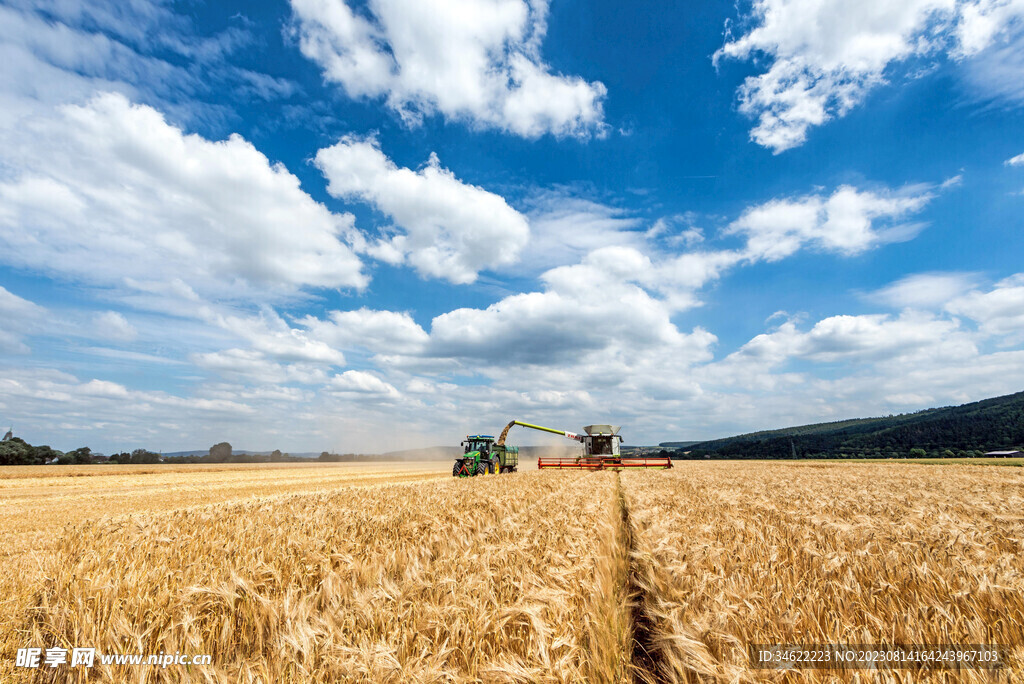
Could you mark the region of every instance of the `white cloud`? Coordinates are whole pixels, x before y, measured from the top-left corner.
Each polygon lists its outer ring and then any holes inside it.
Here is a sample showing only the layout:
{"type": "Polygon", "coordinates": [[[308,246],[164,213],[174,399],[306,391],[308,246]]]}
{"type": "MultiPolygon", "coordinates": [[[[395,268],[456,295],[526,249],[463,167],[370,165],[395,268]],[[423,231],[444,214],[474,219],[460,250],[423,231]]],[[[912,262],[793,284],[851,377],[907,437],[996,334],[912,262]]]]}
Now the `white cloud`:
{"type": "Polygon", "coordinates": [[[0,285],[0,317],[5,321],[5,327],[12,327],[25,321],[39,319],[46,313],[46,309],[32,302],[12,293],[0,285]]]}
{"type": "MultiPolygon", "coordinates": [[[[0,7],[0,53],[5,65],[5,77],[0,87],[0,96],[4,106],[0,112],[0,127],[7,136],[16,132],[16,120],[35,115],[59,103],[84,100],[97,90],[118,91],[134,96],[142,89],[164,90],[173,82],[180,89],[196,85],[194,77],[187,70],[163,61],[141,55],[126,45],[101,33],[95,33],[41,16],[36,7],[27,8],[0,7]]],[[[62,16],[67,22],[75,17],[62,16]]]]}
{"type": "Polygon", "coordinates": [[[182,439],[202,433],[204,442],[234,420],[250,420],[257,412],[250,404],[230,398],[181,397],[158,391],[138,391],[113,382],[96,379],[82,381],[74,376],[42,368],[25,369],[6,367],[0,375],[0,397],[10,400],[5,414],[30,442],[56,444],[65,449],[80,445],[88,440],[94,448],[99,448],[95,440],[98,435],[106,444],[132,442],[138,447],[141,440],[167,433],[154,427],[159,423],[181,421],[190,425],[190,430],[181,432],[182,439]],[[82,433],[93,430],[97,431],[91,435],[82,433]]]}
{"type": "Polygon", "coordinates": [[[392,385],[372,373],[363,371],[350,370],[334,376],[329,383],[328,386],[331,391],[348,394],[373,395],[382,398],[400,398],[400,392],[392,385]]]}
{"type": "Polygon", "coordinates": [[[705,238],[703,230],[695,224],[696,214],[692,212],[664,217],[657,219],[653,225],[646,231],[645,236],[649,239],[659,239],[674,247],[684,246],[689,247],[703,242],[705,238]]]}
{"type": "Polygon", "coordinates": [[[834,362],[844,360],[884,360],[888,362],[916,353],[928,347],[930,355],[936,353],[936,347],[943,346],[966,344],[968,352],[972,354],[977,351],[972,344],[952,334],[959,328],[954,321],[938,319],[930,316],[907,313],[895,318],[886,315],[834,316],[820,321],[808,332],[794,341],[794,355],[820,362],[834,362]]]}
{"type": "Polygon", "coordinates": [[[767,72],[747,78],[739,91],[740,111],[758,120],[750,138],[778,153],[804,143],[809,128],[844,115],[863,100],[869,91],[885,81],[887,66],[909,58],[946,51],[955,59],[975,55],[1005,36],[1008,28],[1024,13],[1024,0],[910,0],[902,3],[883,0],[754,0],[750,21],[751,29],[737,38],[730,38],[715,54],[716,62],[723,57],[750,59],[763,54],[771,59],[767,72]]]}
{"type": "Polygon", "coordinates": [[[231,298],[290,296],[302,287],[359,288],[367,283],[360,261],[340,237],[352,231],[352,216],[332,214],[302,191],[298,179],[279,164],[274,164],[239,135],[214,143],[169,125],[157,110],[131,103],[118,94],[102,94],[85,106],[63,106],[56,117],[39,120],[22,131],[20,149],[7,151],[18,176],[0,184],[0,259],[60,277],[103,285],[121,285],[127,278],[142,282],[182,281],[199,294],[231,298]]]}
{"type": "Polygon", "coordinates": [[[184,33],[192,26],[185,16],[174,13],[163,0],[131,0],[119,3],[109,3],[102,0],[9,0],[8,4],[22,10],[33,10],[55,23],[90,27],[115,38],[127,45],[161,47],[185,56],[195,56],[198,52],[225,49],[224,41],[231,39],[230,33],[212,41],[195,38],[189,40],[184,33]]]}
{"type": "Polygon", "coordinates": [[[977,279],[976,274],[955,272],[911,274],[868,295],[872,299],[877,300],[898,308],[912,307],[929,309],[941,307],[958,296],[970,290],[977,279]]]}
{"type": "Polygon", "coordinates": [[[581,136],[604,131],[602,103],[606,90],[601,83],[553,73],[540,57],[539,48],[546,30],[547,0],[463,0],[445,3],[428,3],[415,0],[373,0],[365,12],[356,12],[343,0],[292,0],[301,52],[322,67],[326,79],[341,84],[351,97],[385,97],[387,105],[411,124],[437,112],[452,120],[466,120],[478,126],[499,128],[531,139],[546,133],[581,136]]]}
{"type": "Polygon", "coordinates": [[[211,102],[210,93],[231,93],[239,99],[287,94],[294,87],[289,82],[230,65],[230,57],[251,40],[245,18],[237,14],[227,27],[217,29],[217,33],[203,35],[189,15],[175,12],[174,4],[158,0],[139,0],[117,3],[89,0],[70,2],[63,0],[12,0],[0,8],[0,56],[5,66],[5,77],[0,85],[0,127],[17,136],[22,122],[49,111],[57,103],[83,103],[97,91],[122,93],[131,100],[157,107],[177,122],[202,122],[222,127],[232,115],[229,102],[211,102]]]}
{"type": "Polygon", "coordinates": [[[323,340],[314,338],[304,330],[292,327],[274,311],[270,309],[263,309],[258,316],[248,316],[210,312],[202,313],[205,320],[248,341],[256,351],[278,360],[306,362],[328,366],[340,366],[345,364],[345,359],[343,354],[323,340]]]}
{"type": "Polygon", "coordinates": [[[794,321],[786,321],[774,331],[757,335],[732,355],[734,360],[756,360],[769,366],[778,366],[792,359],[803,359],[820,362],[877,360],[906,353],[935,342],[956,326],[951,322],[909,314],[899,318],[876,314],[859,316],[841,315],[823,319],[806,332],[800,331],[794,321]]]}
{"type": "Polygon", "coordinates": [[[94,356],[102,357],[116,360],[122,363],[134,362],[144,364],[177,365],[182,365],[186,362],[164,356],[131,351],[106,347],[79,347],[76,351],[94,356]]]}
{"type": "Polygon", "coordinates": [[[117,399],[126,399],[129,395],[129,390],[124,386],[120,384],[112,382],[94,379],[78,386],[77,391],[81,394],[92,397],[97,397],[117,399]]]}
{"type": "Polygon", "coordinates": [[[528,200],[528,212],[531,234],[520,263],[517,267],[540,271],[556,266],[577,262],[587,253],[600,248],[614,246],[627,246],[639,249],[644,246],[645,234],[640,230],[641,220],[627,211],[582,197],[567,188],[538,192],[528,200]]]}
{"type": "Polygon", "coordinates": [[[420,352],[428,340],[428,335],[406,312],[378,311],[363,308],[351,311],[331,311],[327,322],[309,315],[300,321],[313,338],[325,341],[333,347],[341,349],[361,348],[377,353],[392,353],[407,354],[420,352]]]}
{"type": "Polygon", "coordinates": [[[954,50],[956,55],[963,56],[974,55],[986,49],[999,38],[1006,35],[1018,20],[1024,17],[1024,0],[974,0],[959,3],[959,16],[956,28],[957,44],[954,50]]]}
{"type": "MultiPolygon", "coordinates": [[[[510,413],[575,428],[587,420],[626,423],[637,437],[674,430],[691,418],[708,427],[756,415],[757,393],[786,392],[807,385],[808,410],[822,405],[820,381],[782,367],[790,359],[868,369],[883,364],[888,353],[912,365],[926,358],[959,359],[972,351],[971,342],[954,322],[881,317],[833,317],[791,337],[769,332],[777,355],[752,353],[767,341],[754,342],[742,353],[714,362],[715,334],[691,323],[685,328],[675,319],[697,303],[697,292],[736,266],[775,257],[756,247],[764,225],[751,223],[736,233],[745,239],[737,248],[675,253],[658,251],[679,228],[691,230],[693,217],[674,217],[651,236],[635,218],[585,201],[571,207],[594,219],[594,245],[577,262],[544,271],[538,291],[507,295],[488,307],[456,309],[435,317],[428,326],[420,326],[409,313],[363,308],[293,319],[270,308],[215,302],[183,280],[129,281],[130,295],[117,300],[205,324],[211,336],[200,346],[178,350],[198,374],[192,396],[146,398],[130,389],[123,401],[147,401],[151,408],[123,420],[139,424],[116,428],[126,434],[157,419],[181,423],[173,408],[191,400],[210,402],[231,429],[275,443],[301,425],[302,443],[317,451],[335,434],[347,447],[380,448],[380,435],[365,427],[402,423],[417,431],[443,443],[443,429],[468,430],[507,422],[510,413]],[[348,356],[359,361],[359,368],[341,371],[348,356]],[[941,346],[922,341],[922,335],[946,339],[941,346]],[[286,427],[276,417],[283,412],[292,418],[286,427]]],[[[877,245],[901,211],[912,212],[930,191],[922,186],[908,191],[862,191],[850,188],[788,201],[813,204],[818,210],[796,233],[794,250],[808,245],[844,253],[877,245]],[[851,230],[858,240],[843,240],[840,229],[851,230]]],[[[68,406],[84,401],[85,391],[57,383],[72,404],[36,397],[25,406],[68,406]]],[[[103,385],[87,390],[93,394],[118,391],[103,385]]],[[[387,159],[371,146],[371,159],[387,159]]],[[[87,414],[67,418],[87,424],[87,414]]],[[[131,321],[145,320],[135,311],[131,321]]]]}
{"type": "Polygon", "coordinates": [[[30,352],[29,347],[22,342],[23,336],[39,331],[47,319],[47,309],[12,293],[0,285],[0,320],[2,324],[0,328],[0,353],[9,353],[26,354],[30,352]]]}
{"type": "Polygon", "coordinates": [[[853,255],[893,238],[895,220],[920,209],[933,197],[926,186],[913,186],[900,191],[862,191],[844,185],[829,196],[811,195],[793,200],[776,200],[749,210],[729,226],[729,232],[746,236],[746,243],[741,249],[711,250],[650,256],[640,249],[646,234],[628,229],[635,224],[631,218],[619,218],[614,210],[591,202],[568,202],[567,215],[590,217],[595,228],[581,238],[585,243],[612,243],[590,250],[578,263],[549,269],[540,276],[544,290],[510,295],[484,309],[462,308],[434,317],[428,334],[407,316],[384,312],[335,312],[330,323],[307,317],[302,323],[314,337],[348,348],[365,332],[379,354],[395,367],[409,367],[408,357],[463,360],[471,367],[499,363],[510,366],[551,366],[572,361],[585,367],[598,357],[633,357],[637,364],[644,349],[690,349],[679,356],[691,360],[704,354],[715,339],[702,332],[682,334],[671,321],[672,315],[698,305],[696,292],[739,263],[781,259],[807,245],[853,255]]]}
{"type": "Polygon", "coordinates": [[[114,311],[107,311],[94,316],[94,323],[99,335],[106,338],[124,341],[132,341],[138,337],[138,331],[128,321],[122,314],[114,311]]]}
{"type": "MultiPolygon", "coordinates": [[[[700,304],[695,293],[738,264],[780,260],[806,247],[852,256],[883,244],[911,239],[925,224],[901,222],[905,217],[921,210],[934,196],[935,186],[920,184],[894,190],[883,188],[868,190],[842,185],[828,195],[817,193],[790,199],[776,199],[750,208],[728,226],[725,233],[745,237],[745,244],[739,249],[705,249],[675,253],[678,244],[697,245],[704,241],[703,231],[694,226],[695,216],[685,215],[662,218],[646,231],[639,230],[640,221],[622,210],[561,192],[543,193],[533,198],[530,214],[533,234],[523,261],[534,268],[564,264],[576,255],[581,263],[658,294],[671,311],[682,311],[700,304]],[[659,246],[668,246],[668,253],[662,253],[659,246]]],[[[561,273],[556,268],[540,276],[545,282],[561,273]]]]}
{"type": "Polygon", "coordinates": [[[695,293],[706,285],[719,279],[726,271],[747,258],[743,251],[735,250],[707,250],[683,253],[677,256],[667,257],[654,265],[651,270],[638,272],[637,279],[649,289],[660,292],[673,310],[680,311],[700,305],[695,293]]]}
{"type": "Polygon", "coordinates": [[[223,351],[197,354],[191,355],[191,361],[201,368],[214,371],[229,379],[258,385],[281,384],[292,382],[309,385],[324,384],[327,380],[327,374],[320,368],[311,364],[280,364],[269,360],[262,352],[252,349],[228,349],[223,351]]]}
{"type": "Polygon", "coordinates": [[[998,282],[988,293],[976,290],[949,301],[945,308],[951,313],[965,316],[976,321],[981,331],[987,335],[999,338],[999,342],[1007,345],[1024,341],[1024,273],[1020,273],[998,282]]]}
{"type": "Polygon", "coordinates": [[[983,102],[991,102],[1004,103],[1012,107],[1024,106],[1024,30],[1019,29],[1007,39],[997,42],[981,52],[964,61],[961,78],[966,91],[973,99],[983,102]]]}
{"type": "Polygon", "coordinates": [[[402,232],[376,244],[376,255],[394,264],[406,259],[421,275],[445,279],[455,283],[474,282],[480,271],[515,262],[529,235],[529,227],[524,217],[509,206],[502,197],[478,187],[461,182],[432,155],[427,165],[418,171],[398,167],[384,155],[376,141],[346,137],[333,147],[319,150],[315,163],[329,180],[328,191],[335,197],[367,201],[394,220],[402,232]]]}
{"type": "Polygon", "coordinates": [[[585,357],[588,352],[604,348],[627,335],[635,347],[679,344],[683,337],[670,322],[666,307],[628,279],[651,263],[646,257],[631,248],[606,248],[589,255],[579,265],[558,267],[541,275],[546,291],[512,295],[484,309],[458,309],[436,317],[432,322],[430,349],[432,355],[484,359],[495,363],[551,365],[585,357]]]}
{"type": "Polygon", "coordinates": [[[1020,154],[1006,160],[1004,164],[1008,166],[1024,166],[1024,153],[1020,154]]]}
{"type": "Polygon", "coordinates": [[[877,191],[859,190],[850,186],[839,186],[831,196],[809,195],[793,199],[776,199],[747,210],[729,226],[729,232],[747,235],[746,255],[748,259],[774,261],[789,256],[806,244],[829,251],[853,256],[881,243],[906,239],[921,228],[920,224],[908,226],[892,223],[908,214],[918,211],[934,197],[926,186],[912,186],[899,191],[881,190],[877,191]],[[882,229],[876,226],[876,222],[884,224],[882,229]]]}

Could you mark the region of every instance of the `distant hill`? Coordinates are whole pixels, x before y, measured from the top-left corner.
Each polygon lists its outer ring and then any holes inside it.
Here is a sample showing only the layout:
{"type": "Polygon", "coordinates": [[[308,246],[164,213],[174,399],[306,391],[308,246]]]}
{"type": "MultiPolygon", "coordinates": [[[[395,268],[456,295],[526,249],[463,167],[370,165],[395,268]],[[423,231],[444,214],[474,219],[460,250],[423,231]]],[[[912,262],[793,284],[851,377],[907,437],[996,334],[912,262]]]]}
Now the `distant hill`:
{"type": "Polygon", "coordinates": [[[676,441],[674,442],[663,442],[659,443],[658,447],[671,448],[683,448],[690,447],[701,442],[697,441],[676,441]]]}
{"type": "Polygon", "coordinates": [[[922,449],[929,455],[950,455],[943,452],[949,450],[955,455],[978,455],[982,452],[1024,446],[1024,392],[951,407],[929,409],[915,413],[814,424],[746,434],[721,439],[686,444],[690,450],[724,458],[771,458],[840,456],[853,457],[904,457],[910,455],[910,449],[922,449]]]}

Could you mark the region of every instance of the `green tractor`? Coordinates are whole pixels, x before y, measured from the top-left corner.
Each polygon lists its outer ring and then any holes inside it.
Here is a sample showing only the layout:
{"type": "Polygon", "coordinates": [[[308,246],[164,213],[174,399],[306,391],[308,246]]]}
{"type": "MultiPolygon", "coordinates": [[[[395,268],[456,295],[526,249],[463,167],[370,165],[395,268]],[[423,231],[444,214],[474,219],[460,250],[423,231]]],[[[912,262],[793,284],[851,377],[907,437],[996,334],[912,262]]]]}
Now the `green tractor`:
{"type": "Polygon", "coordinates": [[[518,447],[494,444],[495,438],[490,435],[468,435],[466,440],[462,442],[464,453],[462,457],[456,459],[453,469],[453,477],[465,477],[488,474],[502,474],[516,472],[518,465],[518,447]]]}

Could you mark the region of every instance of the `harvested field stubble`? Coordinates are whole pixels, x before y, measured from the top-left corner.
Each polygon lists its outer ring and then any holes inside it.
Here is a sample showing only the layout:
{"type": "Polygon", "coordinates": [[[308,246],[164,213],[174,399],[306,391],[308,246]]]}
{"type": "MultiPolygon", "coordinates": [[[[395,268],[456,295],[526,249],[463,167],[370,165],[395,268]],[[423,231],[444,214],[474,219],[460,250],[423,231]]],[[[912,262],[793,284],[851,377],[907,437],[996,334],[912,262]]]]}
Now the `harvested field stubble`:
{"type": "Polygon", "coordinates": [[[1009,648],[1010,667],[998,673],[982,670],[952,672],[911,670],[822,672],[809,670],[785,675],[797,681],[1024,681],[1024,477],[1011,470],[955,466],[746,464],[740,463],[683,463],[668,473],[630,472],[621,476],[634,533],[634,558],[643,608],[654,627],[651,644],[658,650],[659,670],[654,681],[773,681],[782,673],[749,669],[748,644],[822,643],[1001,644],[1009,648]]]}
{"type": "MultiPolygon", "coordinates": [[[[214,667],[156,669],[144,667],[92,668],[101,681],[295,681],[523,681],[622,681],[593,669],[589,655],[595,648],[621,654],[623,635],[608,634],[619,626],[613,571],[600,563],[615,507],[614,475],[606,472],[578,480],[540,473],[296,496],[267,502],[227,504],[131,520],[86,523],[60,541],[56,573],[27,601],[38,608],[22,613],[21,640],[27,644],[96,647],[100,652],[211,653],[214,667]]],[[[69,669],[31,671],[35,681],[68,681],[69,669]]]]}

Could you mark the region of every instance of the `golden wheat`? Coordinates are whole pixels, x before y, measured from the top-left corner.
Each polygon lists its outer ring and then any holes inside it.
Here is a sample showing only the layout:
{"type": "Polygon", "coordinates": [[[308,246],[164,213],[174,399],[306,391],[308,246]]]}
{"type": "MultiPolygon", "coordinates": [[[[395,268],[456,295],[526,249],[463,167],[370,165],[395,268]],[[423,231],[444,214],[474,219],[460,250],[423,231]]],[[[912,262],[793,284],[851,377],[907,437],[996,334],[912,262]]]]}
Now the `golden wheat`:
{"type": "MultiPolygon", "coordinates": [[[[602,603],[595,596],[603,527],[614,510],[614,475],[603,474],[578,483],[549,474],[534,474],[336,492],[195,509],[141,519],[82,524],[63,537],[56,552],[62,563],[35,593],[20,629],[25,643],[64,646],[94,646],[101,652],[210,653],[215,666],[188,673],[178,670],[93,668],[102,681],[179,681],[184,677],[214,681],[582,681],[590,678],[587,644],[603,640],[602,603]]],[[[37,681],[68,681],[70,670],[48,671],[32,671],[37,681]]]]}
{"type": "Polygon", "coordinates": [[[265,499],[297,492],[325,491],[353,485],[365,487],[443,477],[447,463],[352,463],[222,464],[62,466],[0,467],[0,606],[0,646],[5,659],[0,662],[0,676],[10,664],[6,659],[24,640],[13,631],[12,618],[29,597],[27,586],[55,573],[66,560],[55,556],[56,545],[69,528],[86,521],[94,521],[113,516],[133,515],[144,518],[154,513],[260,496],[265,499]]]}
{"type": "MultiPolygon", "coordinates": [[[[771,671],[750,669],[747,649],[750,644],[837,643],[870,644],[1001,644],[1010,648],[1012,665],[996,681],[1019,681],[1024,675],[1020,665],[1024,649],[1024,479],[1016,469],[952,466],[690,463],[666,473],[625,473],[622,478],[635,534],[635,564],[639,571],[645,610],[653,624],[661,681],[772,681],[771,671]]],[[[991,673],[981,670],[962,672],[895,670],[884,673],[884,681],[993,681],[991,673]]],[[[865,672],[829,673],[804,670],[799,681],[865,681],[865,672]]]]}
{"type": "Polygon", "coordinates": [[[373,485],[441,478],[447,463],[426,463],[322,464],[318,463],[252,464],[230,464],[39,466],[0,467],[0,530],[5,536],[4,556],[49,550],[63,526],[108,515],[145,514],[258,496],[277,496],[293,493],[331,490],[343,485],[373,485]]]}
{"type": "Polygon", "coordinates": [[[150,465],[93,476],[33,480],[58,469],[0,481],[10,538],[26,544],[63,516],[71,523],[32,552],[0,557],[5,603],[0,632],[0,679],[32,681],[175,682],[506,682],[1015,681],[1024,677],[1024,512],[1024,475],[1012,468],[858,464],[680,463],[672,471],[611,473],[533,472],[482,478],[401,483],[401,478],[437,478],[439,467],[216,467],[168,472],[150,465]],[[752,669],[747,650],[752,643],[997,643],[1009,648],[1010,667],[998,673],[909,670],[784,673],[752,669]],[[213,665],[14,669],[13,651],[25,647],[95,647],[102,653],[211,653],[213,665]]]}

